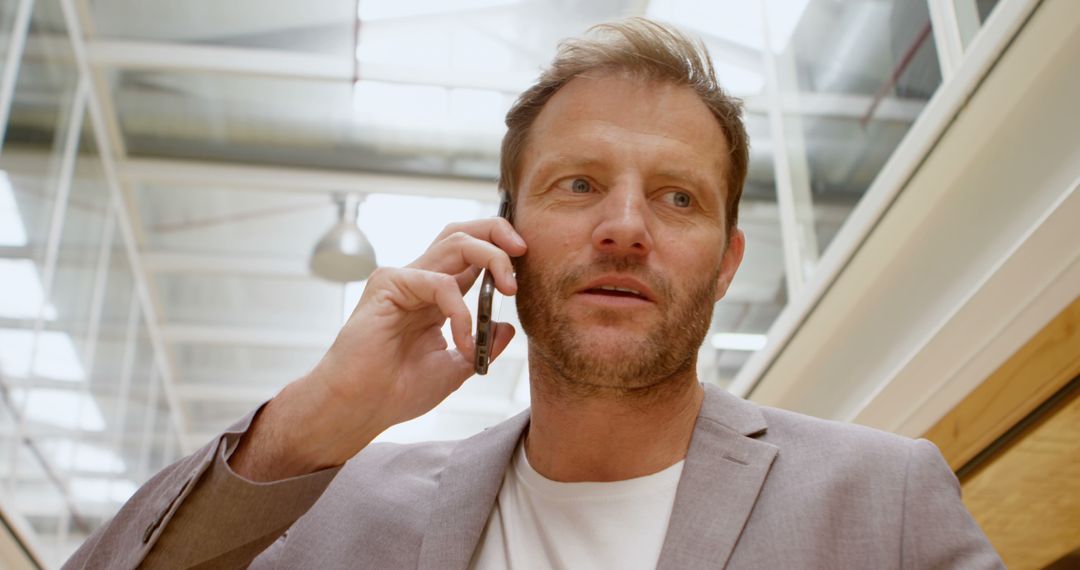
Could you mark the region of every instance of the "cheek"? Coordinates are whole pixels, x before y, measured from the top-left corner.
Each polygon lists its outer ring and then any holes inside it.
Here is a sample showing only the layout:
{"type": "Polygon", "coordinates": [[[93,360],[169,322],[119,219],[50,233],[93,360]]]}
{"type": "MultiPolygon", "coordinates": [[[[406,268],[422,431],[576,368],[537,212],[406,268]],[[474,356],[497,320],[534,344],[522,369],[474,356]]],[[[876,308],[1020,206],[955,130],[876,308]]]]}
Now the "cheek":
{"type": "Polygon", "coordinates": [[[554,216],[550,218],[522,220],[515,228],[528,244],[528,256],[536,258],[558,258],[583,248],[587,248],[590,242],[589,234],[583,230],[585,224],[573,224],[554,216]]]}
{"type": "Polygon", "coordinates": [[[710,277],[720,270],[723,258],[722,251],[723,244],[719,244],[714,240],[695,240],[675,238],[665,240],[656,246],[655,251],[657,260],[663,265],[665,269],[673,274],[683,276],[680,280],[693,281],[710,277]]]}

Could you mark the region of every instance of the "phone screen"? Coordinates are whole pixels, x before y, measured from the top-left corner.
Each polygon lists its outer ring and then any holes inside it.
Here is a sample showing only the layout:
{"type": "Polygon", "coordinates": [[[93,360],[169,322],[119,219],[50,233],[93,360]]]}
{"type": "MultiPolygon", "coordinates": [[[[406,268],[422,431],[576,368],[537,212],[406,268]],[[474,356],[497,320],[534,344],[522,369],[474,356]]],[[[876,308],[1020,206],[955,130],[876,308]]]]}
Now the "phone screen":
{"type": "MultiPolygon", "coordinates": [[[[475,340],[476,352],[474,366],[475,372],[480,375],[485,375],[489,367],[494,338],[493,303],[496,289],[493,275],[490,270],[485,269],[483,273],[478,304],[476,334],[475,340]]],[[[510,220],[510,202],[508,193],[502,192],[498,216],[510,220]]]]}

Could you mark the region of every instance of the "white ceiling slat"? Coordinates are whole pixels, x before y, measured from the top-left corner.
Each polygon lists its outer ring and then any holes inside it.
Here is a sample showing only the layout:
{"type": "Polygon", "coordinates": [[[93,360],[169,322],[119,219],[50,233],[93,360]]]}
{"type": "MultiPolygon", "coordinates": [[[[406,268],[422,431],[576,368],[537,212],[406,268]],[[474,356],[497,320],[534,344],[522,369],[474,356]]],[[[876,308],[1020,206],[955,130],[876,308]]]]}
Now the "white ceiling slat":
{"type": "Polygon", "coordinates": [[[91,13],[98,33],[105,35],[135,35],[203,42],[278,32],[284,29],[319,28],[334,29],[348,23],[356,15],[355,0],[325,0],[302,2],[267,3],[260,0],[232,0],[223,3],[211,0],[190,0],[172,3],[148,3],[141,0],[111,0],[92,2],[91,13]]]}
{"type": "Polygon", "coordinates": [[[277,390],[267,386],[210,384],[202,383],[195,384],[191,383],[182,383],[177,386],[178,394],[181,398],[189,401],[194,400],[201,400],[214,402],[247,403],[253,407],[259,403],[266,400],[275,395],[277,390]]]}
{"type": "Polygon", "coordinates": [[[235,189],[330,193],[347,192],[397,194],[446,198],[457,198],[495,202],[497,198],[495,182],[454,178],[332,171],[311,169],[257,166],[191,161],[148,159],[128,159],[120,162],[118,170],[121,176],[130,181],[144,181],[165,182],[180,185],[195,185],[231,188],[235,189]]]}
{"type": "Polygon", "coordinates": [[[87,42],[88,58],[94,66],[122,69],[176,70],[280,76],[319,80],[351,81],[354,75],[354,65],[352,59],[308,53],[278,50],[123,40],[96,40],[87,42]]]}
{"type": "Polygon", "coordinates": [[[160,251],[149,251],[144,253],[144,267],[149,271],[156,273],[205,274],[224,274],[234,276],[257,277],[299,278],[307,279],[312,276],[305,260],[299,259],[196,254],[160,251]]]}
{"type": "Polygon", "coordinates": [[[446,87],[496,90],[511,94],[517,94],[530,84],[536,74],[532,72],[504,73],[495,74],[457,69],[450,70],[438,67],[422,68],[375,62],[361,62],[359,69],[354,59],[301,52],[279,50],[122,40],[96,40],[88,43],[90,62],[101,69],[176,71],[283,77],[298,79],[350,82],[359,77],[365,80],[446,87]]]}
{"type": "Polygon", "coordinates": [[[261,346],[291,348],[328,348],[334,339],[337,330],[321,332],[314,331],[276,330],[265,327],[237,327],[182,324],[163,324],[162,331],[164,339],[173,344],[218,344],[234,346],[261,346]]]}
{"type": "MultiPolygon", "coordinates": [[[[292,51],[115,40],[97,40],[88,43],[89,56],[92,63],[102,68],[126,70],[181,71],[222,73],[289,78],[304,80],[352,81],[354,77],[354,62],[346,58],[292,51]]],[[[515,73],[483,73],[457,69],[421,68],[376,62],[361,62],[361,79],[406,84],[493,90],[516,94],[529,85],[536,74],[530,71],[515,73]]],[[[781,102],[785,112],[809,116],[862,118],[874,102],[873,96],[839,93],[787,93],[781,102]]],[[[914,120],[925,105],[925,100],[887,97],[879,102],[875,112],[876,119],[909,122],[914,120]]],[[[746,110],[751,113],[764,113],[768,104],[760,94],[745,97],[746,110]]]]}

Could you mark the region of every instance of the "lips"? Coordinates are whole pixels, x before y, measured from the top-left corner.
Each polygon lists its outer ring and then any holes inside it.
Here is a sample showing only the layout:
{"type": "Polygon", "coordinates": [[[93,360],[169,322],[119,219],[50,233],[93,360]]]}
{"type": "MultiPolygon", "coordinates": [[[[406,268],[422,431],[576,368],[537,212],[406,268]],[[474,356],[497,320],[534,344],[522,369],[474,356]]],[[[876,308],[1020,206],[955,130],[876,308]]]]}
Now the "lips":
{"type": "Polygon", "coordinates": [[[642,282],[632,277],[623,275],[608,275],[592,280],[576,292],[580,294],[600,295],[616,298],[620,297],[624,298],[635,299],[651,302],[656,302],[656,295],[649,287],[642,282]]]}

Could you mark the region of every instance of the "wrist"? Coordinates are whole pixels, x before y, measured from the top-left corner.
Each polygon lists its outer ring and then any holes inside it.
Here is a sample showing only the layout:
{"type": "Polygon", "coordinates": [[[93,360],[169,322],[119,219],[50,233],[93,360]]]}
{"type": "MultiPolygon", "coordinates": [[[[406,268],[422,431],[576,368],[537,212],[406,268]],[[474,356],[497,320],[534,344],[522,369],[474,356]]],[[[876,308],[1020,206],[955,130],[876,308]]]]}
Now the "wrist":
{"type": "Polygon", "coordinates": [[[342,417],[343,409],[341,402],[326,394],[319,383],[305,377],[286,386],[279,394],[269,401],[254,419],[229,461],[230,465],[237,474],[250,480],[264,482],[309,474],[328,468],[340,466],[367,445],[382,430],[366,429],[362,422],[357,426],[357,419],[367,417],[360,410],[348,417],[342,417]]]}

